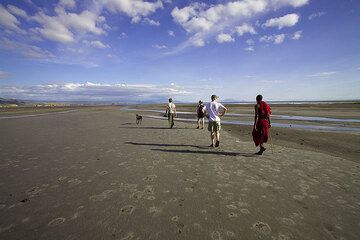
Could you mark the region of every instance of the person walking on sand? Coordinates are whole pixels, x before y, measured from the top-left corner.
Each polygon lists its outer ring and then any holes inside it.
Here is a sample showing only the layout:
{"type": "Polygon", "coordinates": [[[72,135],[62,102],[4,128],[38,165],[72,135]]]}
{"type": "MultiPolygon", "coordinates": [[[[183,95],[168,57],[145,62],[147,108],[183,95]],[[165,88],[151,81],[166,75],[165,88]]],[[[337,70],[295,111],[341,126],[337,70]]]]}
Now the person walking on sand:
{"type": "Polygon", "coordinates": [[[201,127],[202,130],[204,127],[204,123],[205,111],[205,107],[202,101],[200,100],[198,105],[196,109],[197,115],[197,129],[199,129],[201,127]]]}
{"type": "Polygon", "coordinates": [[[176,116],[176,107],[174,103],[173,102],[172,98],[169,98],[168,100],[169,102],[166,107],[166,115],[167,115],[170,128],[173,128],[174,124],[174,119],[176,116]]]}
{"type": "Polygon", "coordinates": [[[256,99],[257,103],[255,106],[255,114],[253,132],[252,131],[253,140],[256,146],[260,146],[260,149],[256,154],[261,156],[266,149],[263,145],[267,142],[269,134],[269,129],[271,126],[270,117],[271,113],[271,109],[269,105],[264,101],[261,99],[263,99],[262,95],[257,95],[256,99]]]}
{"type": "Polygon", "coordinates": [[[208,124],[208,130],[210,131],[211,135],[211,145],[208,147],[219,147],[220,141],[220,132],[221,128],[220,117],[224,116],[224,115],[228,109],[220,103],[218,101],[218,96],[212,94],[211,98],[211,102],[206,104],[205,107],[205,113],[209,121],[208,124]]]}

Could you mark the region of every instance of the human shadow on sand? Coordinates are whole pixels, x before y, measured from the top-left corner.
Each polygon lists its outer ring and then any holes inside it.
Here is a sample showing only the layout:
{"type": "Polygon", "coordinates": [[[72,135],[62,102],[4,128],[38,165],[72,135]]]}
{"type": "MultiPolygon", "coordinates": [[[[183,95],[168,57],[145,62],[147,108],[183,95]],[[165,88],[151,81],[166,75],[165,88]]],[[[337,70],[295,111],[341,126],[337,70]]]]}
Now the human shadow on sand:
{"type": "Polygon", "coordinates": [[[250,157],[254,157],[257,156],[253,153],[242,153],[232,152],[214,151],[203,151],[185,150],[166,149],[152,149],[150,150],[156,151],[174,153],[181,153],[200,154],[211,154],[215,155],[232,156],[237,156],[250,157]]]}
{"type": "Polygon", "coordinates": [[[137,145],[148,146],[166,147],[192,147],[202,149],[207,149],[207,147],[197,146],[198,145],[184,144],[170,144],[154,143],[145,143],[129,142],[125,142],[125,144],[137,145]]]}
{"type": "MultiPolygon", "coordinates": [[[[180,129],[194,129],[192,128],[175,127],[173,128],[172,129],[168,127],[142,127],[141,125],[133,126],[135,125],[134,123],[132,127],[118,127],[121,128],[127,128],[142,129],[167,129],[171,130],[180,129]]],[[[129,125],[131,124],[127,124],[125,125],[129,125]]],[[[121,124],[124,125],[126,124],[121,124]]]]}

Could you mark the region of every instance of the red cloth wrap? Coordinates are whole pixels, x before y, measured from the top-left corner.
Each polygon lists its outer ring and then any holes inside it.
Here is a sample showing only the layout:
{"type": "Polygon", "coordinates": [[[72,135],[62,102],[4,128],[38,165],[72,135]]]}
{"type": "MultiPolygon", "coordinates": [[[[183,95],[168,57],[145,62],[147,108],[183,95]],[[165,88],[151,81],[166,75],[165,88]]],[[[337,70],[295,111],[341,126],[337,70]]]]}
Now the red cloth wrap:
{"type": "Polygon", "coordinates": [[[256,146],[262,145],[263,143],[267,142],[269,134],[269,123],[267,118],[269,117],[271,113],[271,109],[269,105],[265,102],[260,100],[259,105],[259,109],[258,109],[262,116],[258,116],[258,121],[256,125],[257,130],[254,129],[252,133],[253,139],[254,142],[256,146]]]}
{"type": "Polygon", "coordinates": [[[270,107],[266,102],[262,101],[259,102],[260,107],[261,108],[259,108],[262,114],[262,116],[266,117],[270,116],[271,112],[271,108],[270,107]]]}
{"type": "Polygon", "coordinates": [[[262,145],[263,143],[267,142],[269,133],[269,124],[267,119],[259,119],[256,126],[257,130],[254,129],[252,133],[253,139],[254,142],[256,146],[262,145]]]}

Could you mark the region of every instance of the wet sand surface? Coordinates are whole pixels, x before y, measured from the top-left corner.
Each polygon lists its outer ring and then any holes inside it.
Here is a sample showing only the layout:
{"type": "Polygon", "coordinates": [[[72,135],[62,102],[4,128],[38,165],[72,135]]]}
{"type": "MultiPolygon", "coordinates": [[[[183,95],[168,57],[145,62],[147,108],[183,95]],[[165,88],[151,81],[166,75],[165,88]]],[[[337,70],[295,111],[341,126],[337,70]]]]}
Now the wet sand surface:
{"type": "Polygon", "coordinates": [[[253,144],[223,130],[220,149],[210,149],[208,131],[194,129],[194,124],[176,122],[176,129],[167,129],[166,121],[144,118],[142,126],[136,126],[134,113],[120,111],[116,108],[100,110],[86,109],[64,114],[15,119],[0,119],[0,239],[215,239],[360,239],[360,164],[354,161],[307,149],[295,149],[276,144],[273,155],[269,149],[261,156],[256,156],[253,144]]]}

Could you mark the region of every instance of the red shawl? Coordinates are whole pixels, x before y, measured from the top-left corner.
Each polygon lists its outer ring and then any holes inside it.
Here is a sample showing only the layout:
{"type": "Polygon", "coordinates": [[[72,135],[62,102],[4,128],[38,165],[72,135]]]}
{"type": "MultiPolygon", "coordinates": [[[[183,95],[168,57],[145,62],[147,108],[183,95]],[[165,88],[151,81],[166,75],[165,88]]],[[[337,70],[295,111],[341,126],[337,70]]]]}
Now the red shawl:
{"type": "Polygon", "coordinates": [[[271,114],[271,109],[269,105],[264,101],[260,101],[259,103],[261,112],[262,114],[262,116],[270,116],[271,114]]]}

